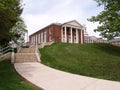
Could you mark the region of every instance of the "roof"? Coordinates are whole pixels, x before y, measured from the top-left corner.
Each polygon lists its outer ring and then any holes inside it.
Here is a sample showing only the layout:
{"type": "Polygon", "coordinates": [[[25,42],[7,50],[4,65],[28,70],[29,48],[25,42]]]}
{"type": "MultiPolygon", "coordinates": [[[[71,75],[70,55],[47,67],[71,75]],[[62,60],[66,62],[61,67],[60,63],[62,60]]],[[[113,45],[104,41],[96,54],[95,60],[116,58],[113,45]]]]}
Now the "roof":
{"type": "Polygon", "coordinates": [[[56,25],[61,26],[68,25],[76,27],[83,28],[83,26],[75,20],[71,20],[73,21],[69,21],[62,24],[60,23],[54,23],[50,24],[47,26],[43,28],[42,28],[39,30],[30,35],[30,36],[40,31],[41,30],[42,30],[52,25],[56,25]]]}
{"type": "Polygon", "coordinates": [[[40,31],[41,30],[42,30],[52,25],[56,25],[61,26],[61,23],[52,23],[47,26],[43,28],[42,28],[39,30],[35,32],[30,35],[28,36],[30,36],[40,31]]]}
{"type": "Polygon", "coordinates": [[[71,20],[73,21],[66,22],[62,24],[63,26],[66,25],[74,26],[78,27],[83,28],[83,25],[82,25],[78,22],[75,20],[71,20]]]}

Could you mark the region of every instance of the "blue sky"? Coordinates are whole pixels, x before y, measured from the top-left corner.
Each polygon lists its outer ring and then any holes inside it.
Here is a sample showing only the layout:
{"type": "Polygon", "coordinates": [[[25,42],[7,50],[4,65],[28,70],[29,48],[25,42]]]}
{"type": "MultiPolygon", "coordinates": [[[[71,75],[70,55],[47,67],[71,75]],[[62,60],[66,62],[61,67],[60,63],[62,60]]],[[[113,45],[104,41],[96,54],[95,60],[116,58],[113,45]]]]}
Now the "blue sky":
{"type": "Polygon", "coordinates": [[[23,4],[26,4],[22,7],[24,8],[23,12],[22,17],[25,22],[26,25],[29,32],[29,35],[52,23],[62,23],[67,22],[72,20],[76,20],[81,24],[83,25],[84,24],[86,25],[88,34],[91,36],[93,35],[98,36],[98,33],[94,33],[93,30],[93,29],[97,27],[98,24],[87,21],[87,18],[91,18],[89,17],[96,15],[101,11],[102,11],[102,7],[97,7],[97,3],[93,0],[23,0],[23,4]]]}

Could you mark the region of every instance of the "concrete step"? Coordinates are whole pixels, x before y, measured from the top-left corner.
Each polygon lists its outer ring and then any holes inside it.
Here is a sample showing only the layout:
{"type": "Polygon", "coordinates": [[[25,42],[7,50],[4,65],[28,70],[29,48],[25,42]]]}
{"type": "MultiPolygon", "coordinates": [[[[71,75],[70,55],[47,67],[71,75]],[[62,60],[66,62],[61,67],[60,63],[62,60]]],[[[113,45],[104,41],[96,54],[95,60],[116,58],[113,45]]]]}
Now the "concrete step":
{"type": "Polygon", "coordinates": [[[35,48],[21,48],[20,53],[34,53],[35,52],[35,48]]]}
{"type": "Polygon", "coordinates": [[[37,58],[35,53],[16,53],[15,56],[15,62],[37,62],[37,58]]]}

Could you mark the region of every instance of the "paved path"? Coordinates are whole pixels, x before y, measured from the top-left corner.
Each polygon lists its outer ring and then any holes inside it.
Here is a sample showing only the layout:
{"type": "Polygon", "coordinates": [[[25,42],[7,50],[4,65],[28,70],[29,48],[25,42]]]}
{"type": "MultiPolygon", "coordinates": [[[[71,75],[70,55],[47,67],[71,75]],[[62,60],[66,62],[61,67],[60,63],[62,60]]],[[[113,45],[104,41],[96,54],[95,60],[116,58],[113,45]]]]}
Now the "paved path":
{"type": "Polygon", "coordinates": [[[14,65],[16,70],[22,77],[26,78],[26,79],[39,87],[43,88],[45,90],[120,90],[120,82],[115,82],[106,80],[91,78],[83,76],[72,74],[68,73],[53,69],[39,63],[35,62],[30,62],[32,63],[26,62],[28,63],[15,63],[14,65]]]}

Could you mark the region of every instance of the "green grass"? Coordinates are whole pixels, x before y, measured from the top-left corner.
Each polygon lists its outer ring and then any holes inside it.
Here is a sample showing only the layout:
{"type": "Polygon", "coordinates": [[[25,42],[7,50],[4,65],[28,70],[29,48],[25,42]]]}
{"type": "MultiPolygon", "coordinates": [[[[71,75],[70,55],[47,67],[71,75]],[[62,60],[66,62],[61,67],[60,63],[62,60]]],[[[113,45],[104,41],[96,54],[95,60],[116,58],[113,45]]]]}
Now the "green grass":
{"type": "Polygon", "coordinates": [[[41,60],[42,58],[42,63],[53,68],[54,68],[68,72],[70,72],[76,74],[88,76],[92,77],[105,79],[117,81],[120,81],[120,47],[114,46],[107,44],[82,44],[84,45],[77,44],[59,43],[54,43],[53,45],[44,47],[45,48],[40,49],[40,53],[42,54],[41,60]]]}
{"type": "Polygon", "coordinates": [[[14,72],[13,66],[10,62],[10,60],[4,60],[6,61],[1,61],[0,64],[0,90],[36,90],[35,87],[33,87],[29,85],[23,81],[21,79],[15,71],[14,72]]]}

